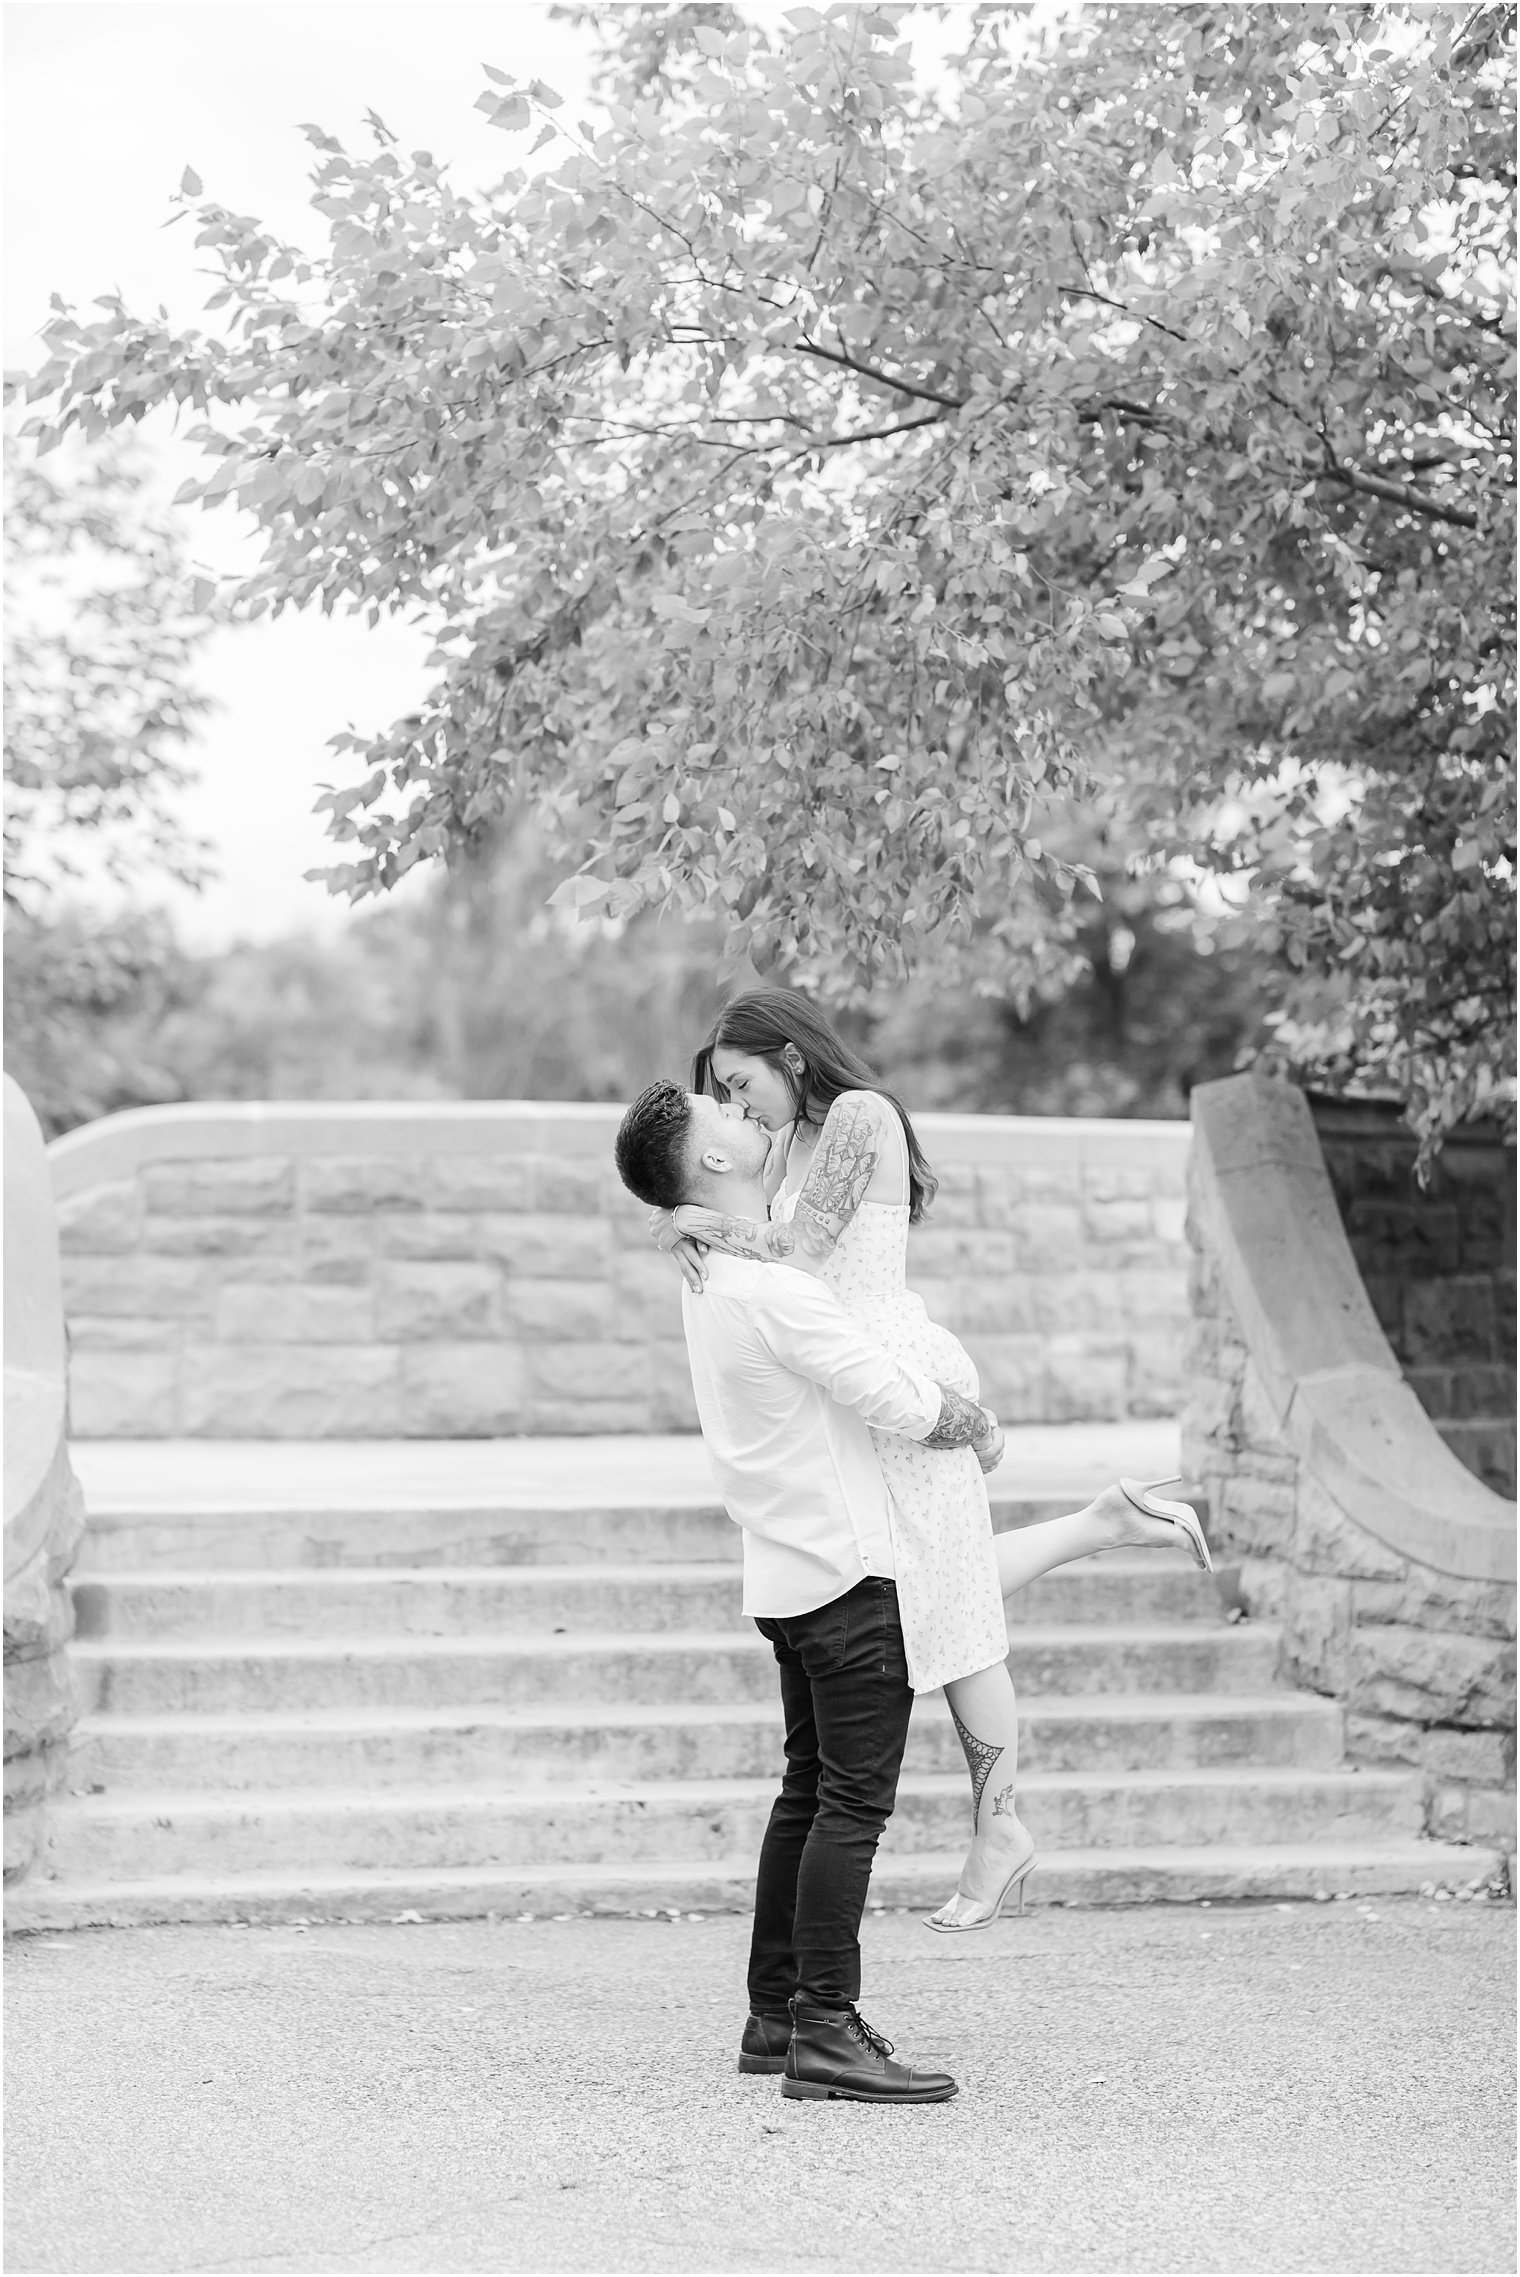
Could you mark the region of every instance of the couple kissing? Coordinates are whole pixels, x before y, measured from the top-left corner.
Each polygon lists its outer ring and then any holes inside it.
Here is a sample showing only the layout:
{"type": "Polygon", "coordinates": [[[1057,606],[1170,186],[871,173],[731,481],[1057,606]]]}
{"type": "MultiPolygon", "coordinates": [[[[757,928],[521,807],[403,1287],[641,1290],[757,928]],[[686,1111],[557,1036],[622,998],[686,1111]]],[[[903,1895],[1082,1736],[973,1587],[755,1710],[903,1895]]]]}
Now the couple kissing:
{"type": "Polygon", "coordinates": [[[743,1538],[743,1608],[775,1650],[783,1709],[785,1770],[760,1851],[740,2070],[780,2074],[784,2096],[909,2103],[945,2101],[958,2091],[951,2075],[902,2063],[860,2015],[860,1925],[879,1837],[893,1808],[915,1692],[943,1687],[970,1771],[972,1838],[957,1889],[927,1923],[943,1935],[986,1930],[1035,1867],[1035,1841],[1017,1812],[1018,1723],[1003,1599],[1052,1567],[1110,1548],[1183,1545],[1206,1567],[1209,1550],[1192,1509],[1123,1480],[1077,1512],[994,1536],[985,1479],[1004,1453],[997,1417],[980,1404],[973,1362],[906,1285],[907,1234],[931,1202],[936,1184],[906,1111],[804,996],[767,989],[734,998],[695,1058],[690,1088],[656,1081],[628,1109],[615,1140],[622,1183],[652,1210],[651,1234],[683,1273],[682,1310],[698,1416],[719,1494],[743,1538]]]}

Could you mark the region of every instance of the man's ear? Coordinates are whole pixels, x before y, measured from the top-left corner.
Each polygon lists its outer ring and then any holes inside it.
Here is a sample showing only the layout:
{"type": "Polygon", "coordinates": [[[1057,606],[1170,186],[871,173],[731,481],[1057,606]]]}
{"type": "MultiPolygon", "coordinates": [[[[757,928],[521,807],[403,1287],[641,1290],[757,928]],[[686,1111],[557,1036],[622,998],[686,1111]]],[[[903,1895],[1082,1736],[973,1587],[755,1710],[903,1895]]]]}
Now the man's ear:
{"type": "Polygon", "coordinates": [[[720,1176],[730,1171],[733,1165],[732,1155],[717,1145],[709,1145],[699,1155],[699,1168],[706,1173],[720,1176]]]}

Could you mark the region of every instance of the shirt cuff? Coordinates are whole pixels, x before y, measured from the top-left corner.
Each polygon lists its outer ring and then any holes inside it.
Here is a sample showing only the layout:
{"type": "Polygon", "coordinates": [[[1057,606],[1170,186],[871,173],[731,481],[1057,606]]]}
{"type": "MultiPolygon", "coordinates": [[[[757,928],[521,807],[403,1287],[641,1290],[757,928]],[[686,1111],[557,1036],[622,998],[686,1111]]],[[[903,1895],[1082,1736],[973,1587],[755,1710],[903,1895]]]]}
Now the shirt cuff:
{"type": "Polygon", "coordinates": [[[905,1365],[904,1371],[911,1379],[920,1393],[923,1417],[922,1423],[904,1427],[904,1434],[918,1443],[931,1436],[938,1425],[943,1409],[943,1395],[938,1382],[917,1369],[905,1365]]]}

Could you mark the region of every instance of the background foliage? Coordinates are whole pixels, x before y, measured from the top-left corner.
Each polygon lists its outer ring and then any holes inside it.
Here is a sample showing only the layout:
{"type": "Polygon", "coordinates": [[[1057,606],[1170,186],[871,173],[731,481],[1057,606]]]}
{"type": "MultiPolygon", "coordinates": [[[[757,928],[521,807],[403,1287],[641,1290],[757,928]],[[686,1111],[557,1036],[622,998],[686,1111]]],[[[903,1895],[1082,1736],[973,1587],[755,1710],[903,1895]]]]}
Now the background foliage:
{"type": "Polygon", "coordinates": [[[900,8],[847,5],[757,17],[724,8],[582,10],[604,41],[602,122],[567,122],[556,93],[491,66],[481,107],[553,157],[474,197],[374,121],[374,150],[357,157],[312,125],[324,251],[296,250],[184,182],[198,240],[222,265],[220,333],[184,332],[113,305],[95,322],[59,312],[32,395],[39,445],[186,406],[210,466],[185,495],[252,511],[266,552],[235,605],[422,610],[437,629],[433,684],[419,713],[348,747],[355,780],[331,797],[339,889],[363,899],[429,858],[467,867],[527,805],[571,907],[627,924],[651,909],[700,913],[729,954],[857,1003],[921,968],[914,1004],[976,986],[1031,1005],[1067,978],[1098,880],[1073,809],[1119,818],[1123,875],[1249,880],[1279,977],[1278,1049],[1298,1066],[1399,1087],[1427,1138],[1493,1103],[1513,1070],[1513,9],[1344,6],[1086,7],[1037,42],[1021,10],[968,10],[968,45],[937,86],[913,75],[900,8]]]}

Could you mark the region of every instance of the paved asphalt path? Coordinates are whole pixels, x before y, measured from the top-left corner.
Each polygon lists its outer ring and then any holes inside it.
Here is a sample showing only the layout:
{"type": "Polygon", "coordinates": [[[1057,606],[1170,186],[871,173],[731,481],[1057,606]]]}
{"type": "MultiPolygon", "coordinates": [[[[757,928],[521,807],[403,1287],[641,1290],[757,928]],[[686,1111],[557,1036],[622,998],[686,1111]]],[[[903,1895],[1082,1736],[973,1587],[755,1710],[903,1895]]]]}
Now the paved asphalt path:
{"type": "Polygon", "coordinates": [[[1036,1909],[984,1936],[942,1941],[907,1914],[868,1921],[864,2013],[910,2054],[945,2062],[962,2081],[957,2101],[913,2111],[782,2101],[776,2081],[736,2073],[747,1921],[737,1918],[96,1931],[13,1940],[7,1964],[7,2262],[10,2272],[1029,2271],[1480,2272],[1513,2270],[1513,1907],[1495,1902],[1389,1901],[1086,1912],[1036,1909]]]}

